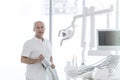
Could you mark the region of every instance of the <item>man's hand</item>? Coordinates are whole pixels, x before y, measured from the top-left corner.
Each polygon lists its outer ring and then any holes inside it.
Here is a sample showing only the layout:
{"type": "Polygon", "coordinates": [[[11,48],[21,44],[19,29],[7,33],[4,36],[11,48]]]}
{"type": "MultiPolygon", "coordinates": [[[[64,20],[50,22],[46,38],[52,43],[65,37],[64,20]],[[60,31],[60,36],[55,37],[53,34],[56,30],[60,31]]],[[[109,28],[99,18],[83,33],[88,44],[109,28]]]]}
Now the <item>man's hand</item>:
{"type": "Polygon", "coordinates": [[[45,58],[42,53],[38,58],[38,61],[42,62],[41,61],[45,58]]]}
{"type": "Polygon", "coordinates": [[[55,66],[52,62],[51,67],[52,68],[53,68],[54,70],[55,66]]]}

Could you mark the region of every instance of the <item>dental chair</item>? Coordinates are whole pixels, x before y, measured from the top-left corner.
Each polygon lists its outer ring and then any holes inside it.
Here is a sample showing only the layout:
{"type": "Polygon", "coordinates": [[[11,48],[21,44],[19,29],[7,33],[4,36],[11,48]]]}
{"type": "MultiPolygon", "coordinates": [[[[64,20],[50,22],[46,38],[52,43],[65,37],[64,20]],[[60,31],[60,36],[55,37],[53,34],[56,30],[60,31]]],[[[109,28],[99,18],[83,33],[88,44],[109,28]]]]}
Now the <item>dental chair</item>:
{"type": "MultiPolygon", "coordinates": [[[[118,55],[110,55],[108,56],[102,60],[92,65],[79,67],[72,67],[66,68],[65,72],[67,76],[68,76],[73,79],[80,78],[80,77],[84,80],[119,80],[117,79],[113,79],[112,77],[115,70],[119,62],[119,58],[120,56],[118,55]]],[[[120,80],[120,78],[118,79],[120,80]]]]}

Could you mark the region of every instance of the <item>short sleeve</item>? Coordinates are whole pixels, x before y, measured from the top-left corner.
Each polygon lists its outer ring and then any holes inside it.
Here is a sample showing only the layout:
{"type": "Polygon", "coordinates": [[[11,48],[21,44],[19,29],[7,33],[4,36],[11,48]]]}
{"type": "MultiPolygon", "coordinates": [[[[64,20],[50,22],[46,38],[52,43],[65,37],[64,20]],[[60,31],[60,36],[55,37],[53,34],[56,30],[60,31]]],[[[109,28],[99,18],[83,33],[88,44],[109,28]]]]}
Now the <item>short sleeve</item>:
{"type": "Polygon", "coordinates": [[[30,56],[31,50],[30,43],[29,42],[25,42],[23,46],[23,48],[21,56],[29,57],[30,56]]]}

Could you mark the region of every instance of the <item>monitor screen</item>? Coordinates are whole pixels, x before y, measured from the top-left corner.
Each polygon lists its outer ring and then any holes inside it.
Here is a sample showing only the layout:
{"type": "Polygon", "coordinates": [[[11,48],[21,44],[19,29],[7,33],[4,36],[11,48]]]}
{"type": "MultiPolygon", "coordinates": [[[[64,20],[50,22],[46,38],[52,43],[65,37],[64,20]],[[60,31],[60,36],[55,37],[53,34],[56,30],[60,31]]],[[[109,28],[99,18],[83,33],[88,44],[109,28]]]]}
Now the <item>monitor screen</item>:
{"type": "Polygon", "coordinates": [[[111,50],[120,50],[120,31],[118,30],[98,30],[98,34],[97,32],[98,36],[97,34],[98,42],[98,49],[111,50]]]}

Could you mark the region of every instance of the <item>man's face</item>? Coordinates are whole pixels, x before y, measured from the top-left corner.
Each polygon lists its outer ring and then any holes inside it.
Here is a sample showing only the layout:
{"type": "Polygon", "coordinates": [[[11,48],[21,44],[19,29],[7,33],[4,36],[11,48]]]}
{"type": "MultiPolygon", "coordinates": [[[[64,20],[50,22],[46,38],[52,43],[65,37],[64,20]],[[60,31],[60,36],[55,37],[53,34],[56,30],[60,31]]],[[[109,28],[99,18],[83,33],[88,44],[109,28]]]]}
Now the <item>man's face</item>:
{"type": "Polygon", "coordinates": [[[34,28],[35,33],[37,36],[41,36],[42,37],[44,33],[45,29],[44,24],[41,22],[36,22],[34,28]]]}

